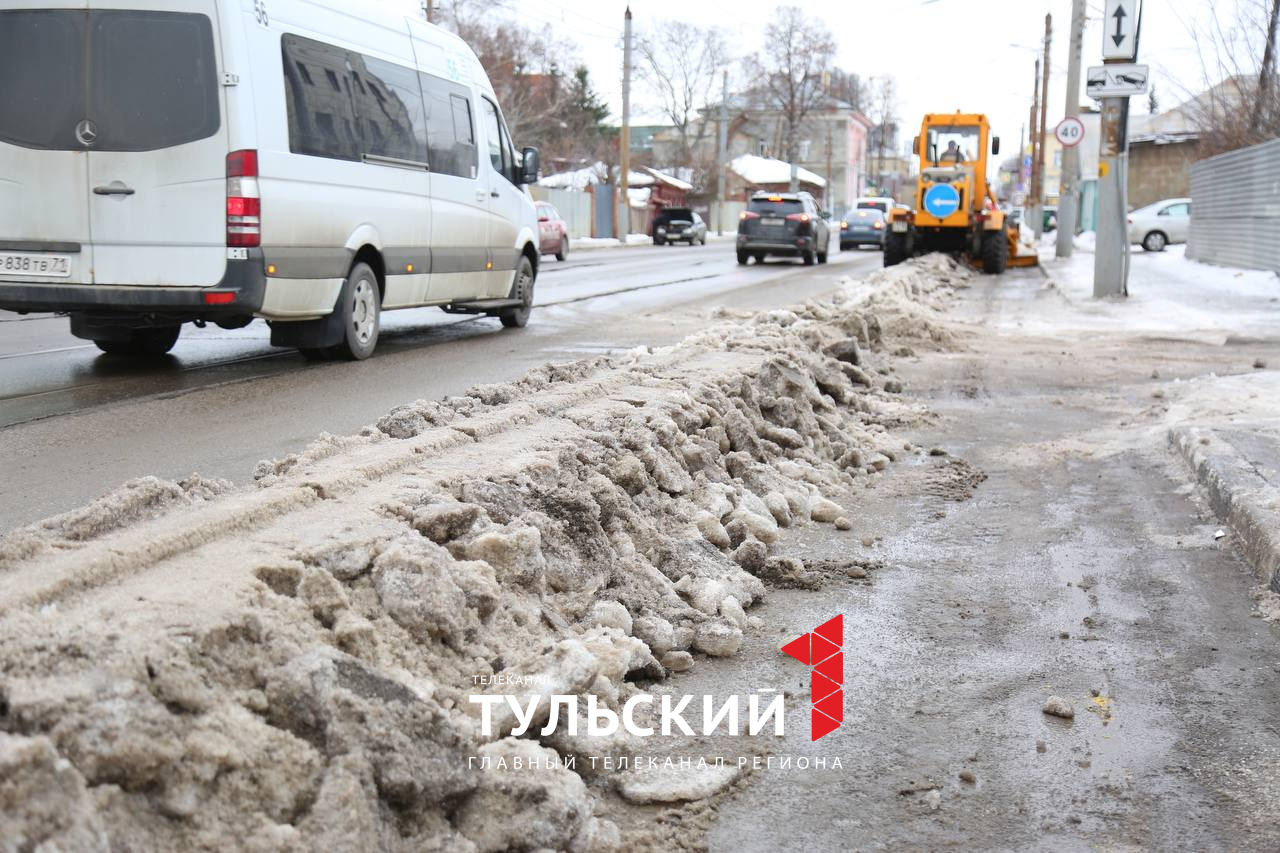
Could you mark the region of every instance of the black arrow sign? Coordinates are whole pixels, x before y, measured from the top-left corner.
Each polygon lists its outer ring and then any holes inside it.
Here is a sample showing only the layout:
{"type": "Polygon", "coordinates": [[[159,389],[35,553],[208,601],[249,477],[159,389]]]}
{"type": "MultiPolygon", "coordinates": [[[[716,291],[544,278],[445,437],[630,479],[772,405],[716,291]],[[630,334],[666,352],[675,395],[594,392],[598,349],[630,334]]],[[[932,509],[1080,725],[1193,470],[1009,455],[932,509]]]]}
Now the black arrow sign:
{"type": "Polygon", "coordinates": [[[1112,38],[1117,48],[1125,41],[1126,37],[1123,33],[1123,20],[1126,16],[1123,6],[1118,6],[1113,16],[1116,20],[1116,30],[1115,34],[1112,38]]]}

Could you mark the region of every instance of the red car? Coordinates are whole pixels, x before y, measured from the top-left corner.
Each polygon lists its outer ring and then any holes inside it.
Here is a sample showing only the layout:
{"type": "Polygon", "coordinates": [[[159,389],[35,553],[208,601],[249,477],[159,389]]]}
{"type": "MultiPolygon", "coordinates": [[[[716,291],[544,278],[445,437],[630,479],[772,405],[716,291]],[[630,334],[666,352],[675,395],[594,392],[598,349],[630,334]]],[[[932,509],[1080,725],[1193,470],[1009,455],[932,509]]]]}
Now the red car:
{"type": "Polygon", "coordinates": [[[536,207],[539,226],[540,250],[543,255],[554,255],[557,261],[565,261],[569,251],[569,237],[567,224],[553,205],[547,202],[537,202],[536,207]]]}

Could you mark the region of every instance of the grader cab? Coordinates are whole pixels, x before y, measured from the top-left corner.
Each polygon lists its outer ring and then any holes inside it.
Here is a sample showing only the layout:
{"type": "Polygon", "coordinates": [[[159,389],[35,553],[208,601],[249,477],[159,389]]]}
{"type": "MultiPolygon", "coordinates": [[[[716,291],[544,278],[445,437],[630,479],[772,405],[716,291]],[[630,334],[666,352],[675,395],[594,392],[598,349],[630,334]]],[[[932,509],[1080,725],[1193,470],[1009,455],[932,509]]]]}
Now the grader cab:
{"type": "Polygon", "coordinates": [[[1034,266],[1037,262],[1035,254],[1019,254],[1019,226],[1006,220],[987,184],[988,157],[999,155],[1000,139],[990,135],[990,126],[985,114],[926,114],[915,146],[920,159],[920,173],[912,209],[891,210],[884,254],[884,266],[893,266],[915,256],[936,252],[961,254],[989,274],[1000,274],[1009,266],[1034,266]]]}

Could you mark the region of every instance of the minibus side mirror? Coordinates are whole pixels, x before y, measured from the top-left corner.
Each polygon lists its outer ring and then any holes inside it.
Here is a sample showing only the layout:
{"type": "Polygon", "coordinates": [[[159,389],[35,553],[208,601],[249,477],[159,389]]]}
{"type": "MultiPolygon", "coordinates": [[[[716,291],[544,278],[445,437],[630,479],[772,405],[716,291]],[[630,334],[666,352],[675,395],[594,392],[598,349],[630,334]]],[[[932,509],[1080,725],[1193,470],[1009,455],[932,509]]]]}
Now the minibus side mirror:
{"type": "Polygon", "coordinates": [[[522,150],[523,158],[523,162],[521,172],[521,183],[527,185],[537,183],[539,178],[540,164],[540,157],[538,149],[534,147],[527,147],[522,150]]]}

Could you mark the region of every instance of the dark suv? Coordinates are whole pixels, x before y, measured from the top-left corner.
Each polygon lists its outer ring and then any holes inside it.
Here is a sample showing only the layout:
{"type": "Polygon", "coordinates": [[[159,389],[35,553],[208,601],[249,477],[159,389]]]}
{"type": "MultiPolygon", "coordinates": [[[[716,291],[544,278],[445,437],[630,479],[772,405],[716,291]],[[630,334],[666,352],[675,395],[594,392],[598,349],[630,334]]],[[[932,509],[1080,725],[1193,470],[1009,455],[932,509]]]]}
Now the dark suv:
{"type": "Polygon", "coordinates": [[[758,264],[770,255],[802,258],[805,265],[827,262],[830,236],[829,228],[815,199],[808,192],[790,193],[772,193],[762,192],[754,195],[740,218],[737,241],[737,262],[744,266],[752,256],[758,264]]]}
{"type": "Polygon", "coordinates": [[[656,214],[653,225],[652,234],[655,245],[685,241],[692,245],[696,243],[706,244],[707,236],[706,226],[700,215],[688,208],[672,207],[662,209],[656,214]]]}

